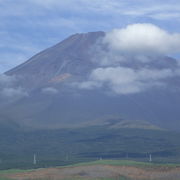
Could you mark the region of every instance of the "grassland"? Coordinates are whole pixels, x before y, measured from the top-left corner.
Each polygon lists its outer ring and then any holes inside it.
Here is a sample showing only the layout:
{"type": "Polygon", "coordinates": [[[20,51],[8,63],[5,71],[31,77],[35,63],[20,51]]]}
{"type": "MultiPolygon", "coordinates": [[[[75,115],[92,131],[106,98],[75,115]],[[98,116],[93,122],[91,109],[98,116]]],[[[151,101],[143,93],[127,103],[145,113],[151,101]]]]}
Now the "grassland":
{"type": "Polygon", "coordinates": [[[180,180],[180,164],[159,164],[139,162],[135,161],[119,160],[100,160],[98,161],[75,164],[70,166],[66,166],[50,168],[45,168],[30,170],[12,170],[0,171],[0,180],[58,180],[180,180]]]}
{"type": "Polygon", "coordinates": [[[121,166],[125,166],[142,167],[142,168],[149,167],[170,167],[168,168],[172,167],[172,168],[176,167],[180,167],[180,164],[166,163],[168,164],[158,163],[154,163],[144,162],[128,160],[97,160],[99,161],[94,161],[90,162],[80,163],[72,165],[66,166],[64,167],[72,167],[81,166],[98,165],[106,165],[121,166]]]}

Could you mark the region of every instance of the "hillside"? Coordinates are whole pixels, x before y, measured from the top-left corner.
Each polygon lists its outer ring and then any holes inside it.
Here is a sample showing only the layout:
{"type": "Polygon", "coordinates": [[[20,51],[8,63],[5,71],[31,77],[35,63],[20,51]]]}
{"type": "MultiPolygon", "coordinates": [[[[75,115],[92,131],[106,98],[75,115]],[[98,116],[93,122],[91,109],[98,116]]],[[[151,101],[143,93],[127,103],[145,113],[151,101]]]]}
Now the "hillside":
{"type": "Polygon", "coordinates": [[[0,151],[1,169],[16,168],[24,168],[22,169],[37,167],[45,167],[61,165],[73,164],[73,163],[90,161],[100,159],[132,159],[144,161],[149,161],[149,155],[151,154],[154,162],[163,162],[165,163],[170,162],[179,163],[180,151],[180,134],[174,132],[158,129],[127,128],[115,128],[110,125],[106,125],[102,126],[93,126],[78,128],[51,130],[33,130],[17,128],[16,126],[9,128],[4,128],[3,125],[0,129],[0,151]],[[37,164],[33,166],[33,156],[35,153],[37,157],[37,164]]]}

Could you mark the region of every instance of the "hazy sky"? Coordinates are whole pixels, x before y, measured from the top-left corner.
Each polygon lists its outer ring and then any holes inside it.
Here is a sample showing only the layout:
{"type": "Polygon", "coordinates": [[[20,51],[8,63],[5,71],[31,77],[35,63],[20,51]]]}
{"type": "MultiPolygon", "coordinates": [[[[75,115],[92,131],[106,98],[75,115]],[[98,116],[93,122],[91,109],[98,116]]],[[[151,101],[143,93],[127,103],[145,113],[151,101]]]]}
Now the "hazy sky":
{"type": "Polygon", "coordinates": [[[124,27],[129,24],[140,23],[152,23],[167,31],[180,33],[180,0],[102,0],[68,0],[64,1],[60,0],[0,0],[0,72],[3,72],[21,63],[40,51],[59,42],[63,39],[72,34],[77,33],[93,31],[110,31],[111,29],[124,27]]]}

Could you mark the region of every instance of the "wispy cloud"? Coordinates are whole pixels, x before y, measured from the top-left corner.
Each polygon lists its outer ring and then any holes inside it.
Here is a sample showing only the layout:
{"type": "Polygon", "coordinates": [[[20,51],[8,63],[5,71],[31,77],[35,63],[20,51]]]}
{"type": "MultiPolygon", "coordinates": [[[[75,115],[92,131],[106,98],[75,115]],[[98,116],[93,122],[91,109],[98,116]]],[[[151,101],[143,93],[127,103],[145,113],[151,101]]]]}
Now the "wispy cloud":
{"type": "Polygon", "coordinates": [[[27,37],[20,34],[15,33],[11,33],[4,31],[0,31],[0,40],[1,38],[0,47],[0,72],[6,71],[15,66],[23,62],[29,58],[34,54],[38,53],[42,48],[41,45],[35,44],[34,44],[26,38],[27,37]]]}
{"type": "Polygon", "coordinates": [[[46,87],[42,89],[42,93],[49,95],[53,95],[58,93],[58,90],[56,88],[52,87],[46,87]]]}
{"type": "MultiPolygon", "coordinates": [[[[143,68],[139,70],[135,70],[131,68],[123,67],[117,67],[98,68],[94,70],[93,71],[90,77],[90,78],[94,83],[108,86],[112,91],[118,94],[127,94],[138,93],[146,90],[153,87],[156,87],[165,85],[165,83],[161,80],[171,77],[178,75],[179,75],[179,72],[175,73],[172,70],[168,69],[159,70],[153,69],[149,69],[143,68]]],[[[90,86],[85,88],[92,88],[93,84],[89,85],[90,86]]]]}
{"type": "Polygon", "coordinates": [[[11,98],[11,102],[15,97],[15,99],[24,97],[28,96],[28,94],[24,89],[20,88],[4,88],[0,93],[0,95],[7,99],[7,98],[11,98]]]}
{"type": "Polygon", "coordinates": [[[13,76],[9,76],[2,74],[4,75],[0,75],[0,100],[5,102],[9,101],[13,101],[23,97],[27,97],[28,96],[28,92],[26,90],[21,87],[16,85],[17,79],[18,81],[17,77],[13,76]]]}
{"type": "Polygon", "coordinates": [[[88,81],[83,82],[74,84],[77,87],[81,89],[85,89],[89,90],[94,89],[105,87],[107,88],[107,90],[119,95],[133,94],[145,91],[154,88],[163,88],[167,86],[167,81],[165,81],[169,78],[175,77],[179,77],[180,73],[179,69],[178,68],[175,72],[171,69],[164,69],[160,70],[156,69],[151,69],[145,68],[135,69],[127,67],[118,66],[116,67],[104,67],[98,68],[93,70],[90,76],[88,81]]]}
{"type": "Polygon", "coordinates": [[[171,12],[173,13],[166,12],[168,13],[164,12],[162,13],[158,13],[150,15],[149,16],[155,19],[160,20],[170,20],[174,19],[175,21],[175,18],[178,22],[180,18],[180,13],[178,12],[173,12],[175,13],[171,12]]]}

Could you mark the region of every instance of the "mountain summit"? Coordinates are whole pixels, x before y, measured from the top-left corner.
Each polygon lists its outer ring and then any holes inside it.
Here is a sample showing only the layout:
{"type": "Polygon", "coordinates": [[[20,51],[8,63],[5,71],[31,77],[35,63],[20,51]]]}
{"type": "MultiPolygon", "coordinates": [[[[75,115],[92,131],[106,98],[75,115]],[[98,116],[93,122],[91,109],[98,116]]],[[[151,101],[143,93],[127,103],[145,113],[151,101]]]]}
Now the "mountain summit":
{"type": "Polygon", "coordinates": [[[24,81],[23,85],[32,87],[33,83],[33,88],[42,85],[47,85],[48,82],[60,81],[66,79],[72,75],[77,76],[82,76],[90,70],[92,65],[90,58],[91,58],[90,49],[96,42],[98,38],[102,37],[106,34],[103,32],[91,32],[86,34],[77,34],[73,35],[61,42],[56,45],[41,52],[31,58],[31,59],[7,72],[5,74],[12,76],[12,75],[19,76],[23,77],[24,81]]]}
{"type": "Polygon", "coordinates": [[[142,121],[146,121],[162,128],[180,130],[180,114],[179,109],[180,103],[179,82],[179,67],[176,60],[166,56],[150,54],[135,54],[120,52],[114,49],[108,44],[105,32],[91,32],[83,34],[76,34],[71,36],[58,44],[39,53],[24,63],[12,69],[5,73],[5,77],[14,79],[12,84],[3,89],[6,95],[10,96],[14,91],[18,98],[12,97],[9,101],[2,97],[2,102],[0,108],[0,113],[2,118],[14,121],[24,126],[40,128],[54,128],[75,127],[99,124],[107,124],[110,120],[120,122],[125,120],[137,122],[142,121]]]}

